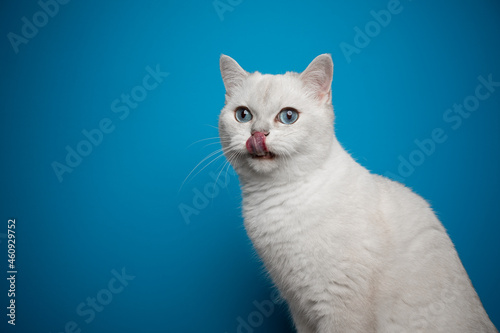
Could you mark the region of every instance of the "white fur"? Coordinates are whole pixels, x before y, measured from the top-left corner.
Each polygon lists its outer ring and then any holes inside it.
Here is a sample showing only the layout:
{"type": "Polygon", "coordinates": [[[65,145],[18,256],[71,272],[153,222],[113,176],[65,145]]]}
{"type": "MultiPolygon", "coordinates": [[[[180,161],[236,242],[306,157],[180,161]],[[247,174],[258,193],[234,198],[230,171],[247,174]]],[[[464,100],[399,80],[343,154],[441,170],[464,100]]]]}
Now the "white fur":
{"type": "Polygon", "coordinates": [[[319,55],[302,74],[267,75],[245,72],[232,58],[222,55],[221,70],[226,89],[226,104],[220,115],[219,128],[225,154],[239,175],[243,196],[243,213],[247,232],[277,287],[288,303],[299,333],[364,332],[497,332],[487,315],[446,232],[426,201],[401,184],[370,173],[356,162],[339,144],[334,134],[330,87],[333,73],[333,64],[329,55],[319,55]],[[265,140],[269,150],[277,155],[274,159],[254,159],[244,148],[252,130],[270,133],[265,140]],[[290,126],[276,121],[276,116],[283,107],[292,107],[300,112],[298,121],[290,126]],[[254,118],[248,123],[238,123],[233,115],[238,106],[247,106],[254,118]]]}

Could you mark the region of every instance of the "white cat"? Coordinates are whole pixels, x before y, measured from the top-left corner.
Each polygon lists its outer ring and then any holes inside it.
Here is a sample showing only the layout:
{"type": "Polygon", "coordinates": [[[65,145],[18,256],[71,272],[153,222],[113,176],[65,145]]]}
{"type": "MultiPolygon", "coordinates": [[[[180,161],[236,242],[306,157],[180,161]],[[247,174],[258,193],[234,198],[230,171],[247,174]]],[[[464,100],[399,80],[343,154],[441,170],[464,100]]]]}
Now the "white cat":
{"type": "Polygon", "coordinates": [[[317,57],[301,74],[289,72],[283,75],[266,75],[246,72],[230,57],[221,55],[220,66],[226,90],[226,102],[219,119],[219,131],[225,155],[239,175],[243,196],[243,211],[245,228],[277,287],[287,301],[298,333],[364,332],[497,332],[484,309],[445,230],[426,201],[401,184],[371,173],[361,166],[341,147],[334,134],[334,115],[331,100],[333,65],[330,55],[324,54],[317,57]]]}

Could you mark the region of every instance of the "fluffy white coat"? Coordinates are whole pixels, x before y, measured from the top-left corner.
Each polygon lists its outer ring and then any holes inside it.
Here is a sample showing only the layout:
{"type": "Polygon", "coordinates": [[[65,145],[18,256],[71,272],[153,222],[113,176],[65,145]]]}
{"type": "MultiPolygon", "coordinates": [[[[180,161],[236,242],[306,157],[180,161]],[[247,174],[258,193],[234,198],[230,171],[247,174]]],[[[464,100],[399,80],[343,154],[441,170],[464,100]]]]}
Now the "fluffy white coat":
{"type": "Polygon", "coordinates": [[[239,175],[243,196],[243,211],[245,228],[273,280],[288,304],[298,333],[364,332],[497,332],[487,315],[445,230],[425,200],[401,184],[371,173],[356,162],[339,144],[334,134],[334,116],[330,92],[333,73],[333,64],[330,55],[319,55],[301,74],[289,72],[283,75],[266,75],[246,72],[230,57],[223,55],[220,60],[221,71],[226,90],[226,103],[220,115],[219,130],[225,155],[239,175]],[[249,153],[245,144],[254,131],[268,133],[265,143],[274,158],[257,158],[249,153]],[[281,123],[276,116],[285,107],[292,107],[299,112],[299,119],[291,125],[281,123]],[[235,111],[240,107],[246,107],[254,118],[243,123],[236,120],[235,111]]]}

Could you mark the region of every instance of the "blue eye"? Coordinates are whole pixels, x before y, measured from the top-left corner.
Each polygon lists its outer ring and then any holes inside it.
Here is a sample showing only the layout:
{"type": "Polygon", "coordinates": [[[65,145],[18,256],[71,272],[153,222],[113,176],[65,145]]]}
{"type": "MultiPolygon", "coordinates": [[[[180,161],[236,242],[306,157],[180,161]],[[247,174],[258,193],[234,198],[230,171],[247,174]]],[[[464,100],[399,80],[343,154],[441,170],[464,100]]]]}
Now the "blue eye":
{"type": "Polygon", "coordinates": [[[287,109],[283,109],[278,115],[278,118],[281,123],[289,125],[292,124],[297,121],[298,117],[299,116],[298,111],[295,110],[290,108],[285,108],[287,109]]]}
{"type": "Polygon", "coordinates": [[[244,123],[250,121],[253,117],[249,110],[243,107],[240,107],[236,109],[235,113],[235,117],[238,122],[244,123]]]}

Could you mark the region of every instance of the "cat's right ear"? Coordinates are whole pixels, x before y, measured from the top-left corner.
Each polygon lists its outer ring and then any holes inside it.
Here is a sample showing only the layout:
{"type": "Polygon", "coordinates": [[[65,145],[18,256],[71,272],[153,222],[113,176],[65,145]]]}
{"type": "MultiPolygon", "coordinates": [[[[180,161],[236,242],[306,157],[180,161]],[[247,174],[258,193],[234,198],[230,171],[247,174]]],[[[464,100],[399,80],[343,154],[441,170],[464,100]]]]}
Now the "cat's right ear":
{"type": "Polygon", "coordinates": [[[244,70],[235,60],[230,57],[226,55],[222,54],[220,58],[220,68],[223,81],[225,86],[226,92],[226,96],[230,96],[236,87],[240,86],[249,73],[244,70]]]}
{"type": "Polygon", "coordinates": [[[323,54],[316,57],[300,75],[300,77],[308,89],[311,90],[317,99],[324,103],[331,103],[331,88],[333,73],[333,63],[330,54],[323,54]]]}

